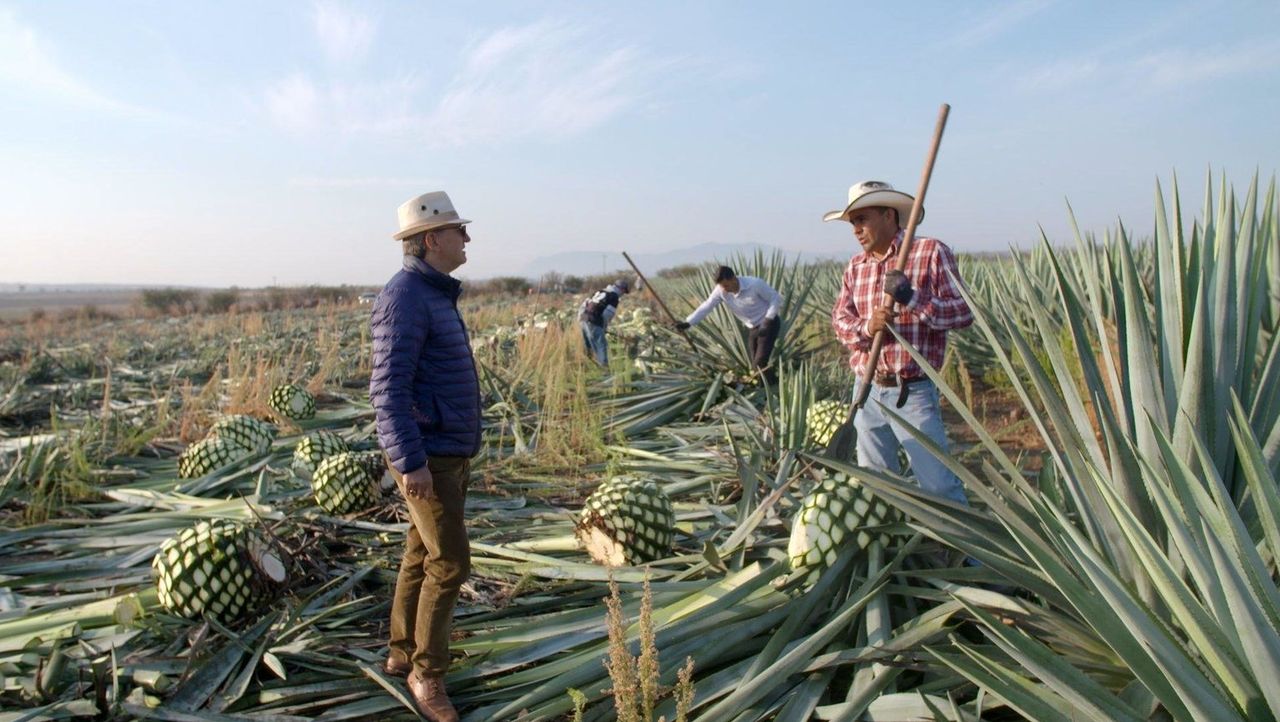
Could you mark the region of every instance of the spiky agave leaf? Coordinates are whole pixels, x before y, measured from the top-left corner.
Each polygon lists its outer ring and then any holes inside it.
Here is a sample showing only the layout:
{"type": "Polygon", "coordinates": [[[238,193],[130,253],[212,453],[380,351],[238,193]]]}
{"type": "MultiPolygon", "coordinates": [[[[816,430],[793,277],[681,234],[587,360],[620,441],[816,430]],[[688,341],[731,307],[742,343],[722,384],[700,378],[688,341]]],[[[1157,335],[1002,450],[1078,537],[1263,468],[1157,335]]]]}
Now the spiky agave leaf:
{"type": "Polygon", "coordinates": [[[316,409],[315,398],[311,393],[296,384],[289,383],[276,386],[271,392],[268,403],[271,409],[284,419],[293,420],[302,420],[314,417],[316,409]]]}
{"type": "Polygon", "coordinates": [[[179,456],[177,464],[180,478],[193,478],[200,477],[226,467],[253,455],[251,450],[224,438],[213,436],[204,439],[191,445],[179,456]]]}
{"type": "Polygon", "coordinates": [[[642,563],[660,558],[670,552],[674,539],[675,516],[669,497],[654,481],[629,477],[615,477],[603,483],[586,501],[577,524],[576,535],[594,561],[611,566],[642,563]]]}
{"type": "Polygon", "coordinates": [[[329,457],[321,462],[316,469],[311,481],[312,490],[318,505],[332,514],[350,514],[366,510],[378,504],[380,494],[377,483],[382,473],[376,475],[372,472],[367,453],[353,452],[343,452],[329,457]]]}
{"type": "Polygon", "coordinates": [[[792,570],[825,568],[833,564],[843,546],[852,545],[859,550],[864,549],[877,535],[885,546],[892,540],[884,528],[903,519],[901,512],[874,495],[856,480],[843,473],[838,472],[822,479],[806,496],[799,511],[794,517],[788,550],[792,570]]]}
{"type": "Polygon", "coordinates": [[[270,549],[261,536],[244,524],[229,520],[216,519],[197,523],[164,542],[152,562],[159,600],[169,612],[192,619],[208,617],[226,624],[257,610],[288,578],[282,558],[270,549]]]}
{"type": "Polygon", "coordinates": [[[244,448],[254,455],[264,454],[269,450],[276,435],[276,429],[272,425],[248,415],[231,415],[220,418],[210,429],[207,436],[220,438],[244,448]]]}
{"type": "Polygon", "coordinates": [[[319,464],[325,459],[336,454],[349,451],[350,447],[344,439],[336,433],[325,429],[321,429],[306,436],[299,441],[295,448],[293,456],[293,467],[300,472],[313,473],[319,464]]]}

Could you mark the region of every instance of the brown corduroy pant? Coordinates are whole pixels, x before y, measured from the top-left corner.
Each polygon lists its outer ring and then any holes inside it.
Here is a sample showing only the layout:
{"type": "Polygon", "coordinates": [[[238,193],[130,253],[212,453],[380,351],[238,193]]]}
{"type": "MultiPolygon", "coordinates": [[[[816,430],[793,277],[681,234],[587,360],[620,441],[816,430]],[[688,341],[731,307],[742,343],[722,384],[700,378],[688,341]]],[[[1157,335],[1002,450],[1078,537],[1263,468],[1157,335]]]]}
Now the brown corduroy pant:
{"type": "Polygon", "coordinates": [[[409,661],[420,676],[443,676],[450,663],[449,645],[453,614],[461,586],[470,574],[470,551],[464,516],[465,499],[470,475],[471,459],[464,457],[430,457],[427,465],[433,476],[434,495],[427,499],[407,497],[403,476],[392,468],[391,473],[406,501],[412,522],[406,537],[406,544],[396,584],[391,611],[390,657],[397,661],[409,661]]]}

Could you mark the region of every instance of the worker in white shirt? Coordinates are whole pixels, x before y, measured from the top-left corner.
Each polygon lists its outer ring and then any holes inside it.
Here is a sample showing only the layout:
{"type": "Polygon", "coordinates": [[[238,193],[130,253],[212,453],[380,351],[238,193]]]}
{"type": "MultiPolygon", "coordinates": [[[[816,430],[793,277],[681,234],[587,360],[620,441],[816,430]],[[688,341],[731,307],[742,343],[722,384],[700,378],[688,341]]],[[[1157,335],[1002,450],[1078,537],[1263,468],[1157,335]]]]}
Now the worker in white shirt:
{"type": "Polygon", "coordinates": [[[715,276],[716,286],[708,298],[684,320],[674,323],[676,329],[682,331],[697,323],[721,302],[725,303],[735,316],[749,329],[748,350],[753,364],[770,384],[776,383],[776,371],[768,364],[777,339],[781,325],[778,317],[782,303],[782,296],[762,279],[749,276],[737,276],[731,267],[720,265],[715,276]]]}

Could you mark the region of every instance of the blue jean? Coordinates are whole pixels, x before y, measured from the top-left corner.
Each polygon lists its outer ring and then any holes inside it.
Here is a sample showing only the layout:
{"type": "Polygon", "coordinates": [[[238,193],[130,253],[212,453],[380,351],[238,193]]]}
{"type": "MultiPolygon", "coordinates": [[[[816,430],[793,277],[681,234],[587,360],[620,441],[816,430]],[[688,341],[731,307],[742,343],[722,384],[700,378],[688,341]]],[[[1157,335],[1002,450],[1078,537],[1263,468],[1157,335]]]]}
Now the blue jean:
{"type": "Polygon", "coordinates": [[[587,352],[593,355],[597,363],[601,366],[608,367],[608,347],[604,327],[584,320],[580,322],[584,345],[587,352]]]}
{"type": "MultiPolygon", "coordinates": [[[[857,434],[857,463],[866,468],[901,473],[897,452],[900,445],[906,453],[914,476],[921,489],[968,506],[963,486],[958,477],[901,426],[886,415],[881,404],[923,433],[945,452],[949,447],[941,415],[938,390],[931,380],[909,384],[909,395],[903,408],[895,408],[901,388],[873,385],[866,403],[856,414],[854,423],[857,434]]],[[[855,385],[855,399],[862,384],[860,379],[855,385]]]]}

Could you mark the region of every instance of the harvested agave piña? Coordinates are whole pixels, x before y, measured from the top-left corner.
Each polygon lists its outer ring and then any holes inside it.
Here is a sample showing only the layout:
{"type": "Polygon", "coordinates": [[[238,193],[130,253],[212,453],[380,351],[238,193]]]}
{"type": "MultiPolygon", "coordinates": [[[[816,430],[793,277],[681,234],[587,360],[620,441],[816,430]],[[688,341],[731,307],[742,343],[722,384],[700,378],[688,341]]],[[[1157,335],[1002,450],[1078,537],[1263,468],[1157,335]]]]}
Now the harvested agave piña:
{"type": "Polygon", "coordinates": [[[806,426],[810,440],[815,446],[825,447],[840,426],[847,419],[849,405],[834,398],[815,402],[806,412],[806,426]]]}
{"type": "Polygon", "coordinates": [[[179,457],[177,462],[179,477],[184,478],[196,478],[219,470],[253,455],[252,451],[226,439],[218,437],[208,437],[187,447],[179,457]]]}
{"type": "Polygon", "coordinates": [[[674,538],[675,517],[669,497],[654,481],[625,477],[616,477],[603,483],[586,501],[576,526],[576,537],[595,561],[610,566],[642,563],[663,557],[670,551],[674,538]]]}
{"type": "Polygon", "coordinates": [[[842,473],[823,478],[806,496],[799,511],[794,518],[788,548],[791,568],[817,570],[826,568],[834,562],[842,546],[851,544],[862,550],[878,535],[882,542],[888,543],[890,536],[883,530],[886,526],[902,520],[901,513],[873,495],[855,480],[842,473]]]}
{"type": "Polygon", "coordinates": [[[382,476],[381,470],[375,472],[372,458],[368,452],[342,452],[326,458],[318,465],[311,479],[311,485],[317,504],[331,514],[349,514],[367,510],[378,504],[381,496],[378,484],[382,476]]]}
{"type": "Polygon", "coordinates": [[[272,391],[268,400],[268,404],[273,411],[284,419],[293,420],[302,420],[314,418],[316,409],[315,399],[312,394],[299,386],[291,383],[276,386],[272,391]]]}
{"type": "Polygon", "coordinates": [[[287,571],[281,555],[272,550],[258,533],[240,522],[218,519],[199,522],[165,541],[153,559],[152,568],[157,584],[158,599],[163,607],[171,613],[191,619],[212,618],[224,624],[255,613],[279,591],[287,580],[287,571]]]}
{"type": "Polygon", "coordinates": [[[293,467],[300,472],[313,473],[320,463],[325,459],[336,454],[349,451],[350,447],[342,437],[331,431],[322,429],[307,435],[299,441],[295,448],[293,456],[293,467]]]}
{"type": "Polygon", "coordinates": [[[221,438],[248,450],[254,455],[264,454],[269,450],[276,434],[275,426],[246,415],[230,415],[219,419],[210,429],[207,436],[221,438]]]}

